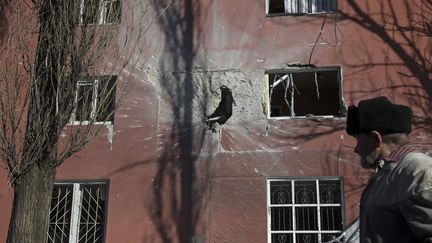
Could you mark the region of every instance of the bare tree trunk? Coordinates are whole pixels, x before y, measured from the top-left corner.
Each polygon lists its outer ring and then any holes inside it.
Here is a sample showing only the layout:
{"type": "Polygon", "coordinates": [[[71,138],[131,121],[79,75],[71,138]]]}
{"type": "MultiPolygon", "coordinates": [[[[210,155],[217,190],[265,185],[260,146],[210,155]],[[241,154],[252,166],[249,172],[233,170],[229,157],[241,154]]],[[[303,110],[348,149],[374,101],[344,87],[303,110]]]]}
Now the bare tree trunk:
{"type": "Polygon", "coordinates": [[[20,178],[20,182],[14,187],[14,198],[12,212],[13,217],[11,217],[9,228],[7,243],[42,243],[46,242],[49,212],[53,185],[55,175],[55,171],[35,165],[25,174],[20,178]]]}
{"type": "MultiPolygon", "coordinates": [[[[88,91],[78,98],[78,79],[82,77],[95,77],[104,72],[102,65],[105,61],[101,58],[111,51],[116,55],[116,51],[110,49],[117,46],[117,40],[112,38],[119,33],[121,5],[101,5],[99,1],[84,1],[85,5],[79,0],[40,0],[22,1],[0,0],[0,14],[9,13],[0,21],[10,21],[11,26],[0,26],[0,32],[4,31],[9,39],[0,45],[0,50],[6,56],[11,53],[10,62],[1,63],[0,74],[0,158],[8,165],[10,180],[14,188],[14,198],[7,243],[46,243],[49,220],[49,212],[56,169],[65,159],[80,150],[92,137],[98,133],[98,129],[92,129],[92,125],[97,122],[100,114],[105,114],[108,106],[114,108],[110,97],[115,95],[116,85],[95,86],[92,91],[88,91]],[[60,137],[73,112],[77,111],[78,103],[83,111],[91,110],[97,117],[85,118],[87,122],[67,130],[67,138],[60,137]],[[93,90],[107,93],[107,97],[93,96],[93,90]],[[30,16],[21,19],[21,14],[30,16]],[[92,103],[97,97],[97,106],[92,103]],[[108,26],[98,26],[102,22],[108,26]],[[109,88],[97,90],[105,86],[109,88]]],[[[130,58],[125,58],[125,63],[121,63],[123,69],[130,58]]],[[[108,61],[110,70],[116,70],[108,61]]]]}
{"type": "Polygon", "coordinates": [[[14,185],[14,199],[7,243],[45,243],[47,239],[47,232],[49,221],[49,212],[55,175],[55,168],[52,163],[56,160],[58,133],[58,118],[56,114],[56,90],[58,85],[59,65],[64,63],[66,50],[60,42],[64,36],[63,28],[56,29],[66,5],[67,1],[55,0],[41,0],[41,5],[39,13],[40,29],[36,55],[35,72],[34,77],[30,76],[30,99],[26,129],[25,139],[23,147],[23,155],[34,154],[33,159],[25,162],[23,168],[24,172],[17,177],[17,181],[14,185]]]}

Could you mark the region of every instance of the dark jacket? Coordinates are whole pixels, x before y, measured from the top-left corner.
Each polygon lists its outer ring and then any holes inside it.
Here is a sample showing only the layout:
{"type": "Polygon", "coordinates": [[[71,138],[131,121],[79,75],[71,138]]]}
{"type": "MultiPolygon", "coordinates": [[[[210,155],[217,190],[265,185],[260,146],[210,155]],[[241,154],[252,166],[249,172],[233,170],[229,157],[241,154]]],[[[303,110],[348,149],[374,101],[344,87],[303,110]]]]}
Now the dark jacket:
{"type": "Polygon", "coordinates": [[[423,153],[414,151],[410,151],[401,157],[399,161],[387,161],[381,166],[364,191],[362,195],[360,206],[360,243],[424,243],[428,242],[432,243],[432,158],[423,153]]]}

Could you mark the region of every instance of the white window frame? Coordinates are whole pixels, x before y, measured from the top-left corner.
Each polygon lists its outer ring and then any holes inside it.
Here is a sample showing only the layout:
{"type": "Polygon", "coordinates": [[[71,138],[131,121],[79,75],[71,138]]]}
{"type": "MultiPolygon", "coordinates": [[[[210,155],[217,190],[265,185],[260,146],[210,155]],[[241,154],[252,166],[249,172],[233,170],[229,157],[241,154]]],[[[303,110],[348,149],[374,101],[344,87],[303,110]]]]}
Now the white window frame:
{"type": "MultiPolygon", "coordinates": [[[[104,201],[105,201],[104,206],[105,212],[104,210],[103,229],[102,238],[98,238],[98,241],[105,242],[106,232],[106,226],[108,211],[108,201],[109,197],[108,195],[109,187],[109,183],[108,179],[103,181],[83,181],[75,182],[63,181],[55,182],[53,186],[60,185],[72,185],[72,196],[70,220],[69,229],[69,241],[66,243],[78,243],[79,241],[80,226],[81,214],[83,202],[83,193],[81,189],[81,185],[102,185],[106,186],[104,201]]],[[[50,207],[50,214],[54,212],[57,218],[57,213],[61,214],[60,215],[69,209],[57,206],[55,213],[50,207]]],[[[51,223],[49,224],[53,224],[55,229],[60,229],[57,224],[58,222],[51,223]]],[[[48,234],[48,243],[52,241],[48,234]]],[[[64,223],[64,220],[59,222],[64,223]]],[[[66,229],[61,228],[62,231],[66,229]]],[[[89,212],[92,210],[86,210],[89,212]]],[[[63,204],[65,202],[62,200],[63,204]]],[[[49,221],[51,218],[49,216],[49,221]]]]}
{"type": "Polygon", "coordinates": [[[266,15],[269,16],[290,15],[300,15],[309,14],[307,15],[319,14],[334,13],[337,11],[338,7],[338,0],[288,0],[284,0],[284,4],[285,12],[283,13],[269,13],[270,7],[270,2],[273,0],[266,0],[266,15]],[[317,9],[317,5],[319,1],[323,3],[327,1],[333,1],[334,7],[334,9],[326,9],[319,11],[317,9]],[[299,2],[302,2],[301,6],[304,8],[300,9],[299,8],[299,2]],[[311,6],[311,10],[309,11],[308,7],[305,6],[310,4],[311,6]]]}
{"type": "MultiPolygon", "coordinates": [[[[73,100],[73,109],[67,125],[91,125],[89,124],[98,125],[113,125],[113,120],[109,119],[103,120],[97,120],[98,116],[97,112],[99,108],[98,99],[99,101],[100,92],[105,90],[100,86],[104,87],[105,82],[111,83],[110,79],[114,78],[117,80],[118,77],[115,75],[103,75],[101,76],[97,76],[93,78],[80,78],[76,83],[73,100]],[[93,90],[91,102],[90,107],[90,116],[88,120],[77,120],[77,113],[79,94],[79,89],[84,86],[94,86],[93,90]],[[106,77],[109,77],[109,80],[105,80],[106,77]]],[[[115,86],[109,87],[110,91],[108,92],[114,92],[114,96],[112,98],[115,103],[115,94],[116,84],[112,84],[115,86]]],[[[109,111],[114,113],[115,110],[109,111]]]]}
{"type": "Polygon", "coordinates": [[[343,229],[344,221],[344,208],[343,201],[344,203],[343,186],[343,177],[324,177],[302,178],[286,177],[282,178],[278,177],[279,178],[267,178],[267,233],[267,242],[271,243],[271,239],[272,233],[289,233],[293,235],[293,242],[297,242],[296,239],[296,235],[300,233],[313,233],[318,235],[318,243],[322,243],[321,234],[324,233],[331,233],[342,234],[344,230],[337,230],[331,231],[325,230],[321,230],[321,222],[320,207],[340,207],[341,211],[341,223],[342,221],[341,229],[343,229]],[[296,225],[295,210],[299,207],[317,207],[317,218],[318,230],[307,231],[301,230],[296,230],[296,225]],[[293,230],[275,231],[271,230],[271,207],[292,207],[292,220],[293,230]],[[296,204],[295,201],[295,185],[294,187],[296,181],[316,181],[317,203],[313,204],[296,204]],[[285,204],[271,204],[271,188],[270,186],[272,181],[291,181],[291,203],[285,204]],[[324,204],[320,203],[320,197],[319,182],[322,181],[339,181],[340,185],[340,203],[328,204],[324,204]]]}
{"type": "MultiPolygon", "coordinates": [[[[278,120],[297,118],[303,119],[318,118],[332,118],[341,117],[345,118],[345,103],[343,97],[343,72],[342,67],[338,66],[321,66],[323,67],[309,68],[281,69],[270,69],[266,70],[265,74],[264,83],[265,87],[263,100],[264,98],[266,106],[266,111],[267,119],[278,120]],[[295,102],[293,93],[291,95],[290,106],[291,110],[291,114],[286,116],[271,116],[271,88],[281,84],[283,82],[289,82],[294,80],[292,74],[308,72],[309,73],[315,72],[315,81],[317,84],[317,72],[323,71],[337,71],[338,73],[337,81],[339,86],[339,108],[342,114],[338,115],[321,115],[305,116],[295,115],[294,110],[295,102]],[[269,74],[286,74],[281,76],[278,80],[269,80],[269,74]]],[[[290,92],[294,92],[294,88],[293,90],[290,92]]]]}
{"type": "Polygon", "coordinates": [[[95,79],[93,80],[81,80],[77,81],[74,99],[74,109],[73,109],[69,123],[71,125],[87,125],[92,123],[93,121],[93,124],[111,124],[111,121],[95,121],[96,117],[97,104],[99,87],[99,79],[95,79]],[[80,121],[76,120],[76,112],[79,96],[79,88],[83,86],[94,86],[92,97],[91,106],[90,120],[88,120],[80,121]]]}
{"type": "MultiPolygon", "coordinates": [[[[121,14],[118,21],[119,22],[107,22],[106,16],[106,12],[108,11],[110,5],[113,3],[118,1],[121,5],[121,0],[98,0],[99,4],[99,9],[96,24],[99,25],[110,25],[119,24],[121,20],[121,14]]],[[[86,0],[81,0],[80,5],[80,23],[83,24],[84,22],[84,12],[85,6],[84,4],[86,0]]],[[[88,23],[90,25],[94,23],[88,23]]]]}

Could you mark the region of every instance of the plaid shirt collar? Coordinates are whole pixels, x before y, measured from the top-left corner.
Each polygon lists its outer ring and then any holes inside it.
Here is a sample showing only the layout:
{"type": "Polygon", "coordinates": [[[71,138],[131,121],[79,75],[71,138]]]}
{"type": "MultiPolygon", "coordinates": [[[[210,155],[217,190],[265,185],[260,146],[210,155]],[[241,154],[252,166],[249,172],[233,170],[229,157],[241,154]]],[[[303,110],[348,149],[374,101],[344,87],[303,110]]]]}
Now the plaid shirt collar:
{"type": "Polygon", "coordinates": [[[396,149],[389,154],[383,159],[387,162],[394,163],[398,163],[409,153],[415,151],[422,151],[421,145],[417,144],[409,143],[406,144],[401,146],[396,149]]]}

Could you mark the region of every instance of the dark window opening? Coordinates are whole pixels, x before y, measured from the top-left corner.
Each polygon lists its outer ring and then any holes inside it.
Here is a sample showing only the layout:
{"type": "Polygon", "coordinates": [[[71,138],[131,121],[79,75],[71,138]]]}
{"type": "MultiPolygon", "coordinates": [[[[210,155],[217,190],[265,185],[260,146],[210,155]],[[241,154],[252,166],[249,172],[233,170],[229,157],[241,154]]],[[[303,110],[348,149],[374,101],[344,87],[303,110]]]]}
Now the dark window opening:
{"type": "Polygon", "coordinates": [[[267,15],[275,15],[286,14],[290,15],[309,14],[328,13],[332,13],[336,12],[337,8],[337,0],[267,0],[267,15]]]}
{"type": "Polygon", "coordinates": [[[98,105],[96,111],[96,121],[107,121],[114,122],[115,101],[116,97],[116,88],[117,76],[102,76],[100,80],[97,98],[97,103],[98,105]]]}
{"type": "Polygon", "coordinates": [[[285,13],[285,7],[284,0],[269,0],[268,13],[269,14],[281,13],[285,13]]]}
{"type": "Polygon", "coordinates": [[[327,68],[314,68],[300,69],[268,71],[269,95],[269,109],[270,117],[302,117],[325,116],[345,116],[345,110],[342,99],[341,80],[341,72],[339,67],[329,67],[327,68]]]}

